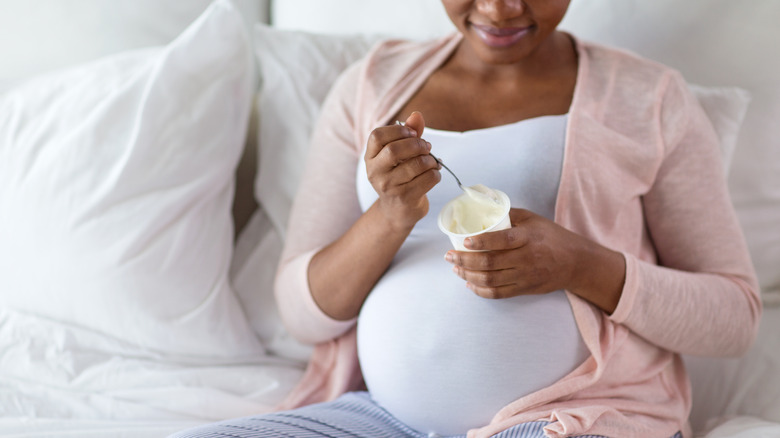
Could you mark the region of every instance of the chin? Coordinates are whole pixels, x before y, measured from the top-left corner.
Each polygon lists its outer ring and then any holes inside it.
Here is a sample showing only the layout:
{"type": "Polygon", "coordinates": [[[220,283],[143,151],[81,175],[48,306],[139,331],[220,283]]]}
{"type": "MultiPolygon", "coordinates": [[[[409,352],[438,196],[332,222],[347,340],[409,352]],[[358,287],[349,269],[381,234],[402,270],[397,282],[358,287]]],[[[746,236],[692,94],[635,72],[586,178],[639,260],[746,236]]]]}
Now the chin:
{"type": "Polygon", "coordinates": [[[489,49],[478,52],[479,57],[485,64],[494,65],[511,65],[520,62],[528,56],[528,53],[519,53],[516,51],[507,50],[497,51],[493,49],[489,49]]]}

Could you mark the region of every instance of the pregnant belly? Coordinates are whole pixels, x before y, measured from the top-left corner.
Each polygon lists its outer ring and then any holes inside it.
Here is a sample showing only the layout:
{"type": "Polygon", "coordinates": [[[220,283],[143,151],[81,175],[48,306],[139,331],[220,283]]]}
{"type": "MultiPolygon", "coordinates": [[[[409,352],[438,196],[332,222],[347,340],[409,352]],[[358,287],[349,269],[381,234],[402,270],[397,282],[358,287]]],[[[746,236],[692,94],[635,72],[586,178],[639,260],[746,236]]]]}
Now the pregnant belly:
{"type": "Polygon", "coordinates": [[[537,296],[525,296],[499,300],[484,299],[465,288],[464,281],[455,276],[440,256],[445,252],[436,248],[416,248],[388,271],[366,300],[358,320],[358,352],[362,371],[372,397],[399,420],[423,433],[461,434],[472,428],[486,425],[497,411],[514,400],[552,384],[581,364],[589,354],[578,332],[568,300],[563,291],[537,296]]]}

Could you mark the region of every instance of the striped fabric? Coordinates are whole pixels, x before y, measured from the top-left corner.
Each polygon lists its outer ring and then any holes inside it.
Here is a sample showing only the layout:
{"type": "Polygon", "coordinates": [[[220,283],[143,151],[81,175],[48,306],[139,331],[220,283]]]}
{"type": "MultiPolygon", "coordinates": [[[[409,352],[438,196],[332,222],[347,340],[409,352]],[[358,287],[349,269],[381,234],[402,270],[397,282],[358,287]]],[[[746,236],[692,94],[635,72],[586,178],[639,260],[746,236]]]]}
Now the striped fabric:
{"type": "MultiPolygon", "coordinates": [[[[294,410],[224,421],[176,433],[168,438],[358,438],[465,438],[465,435],[443,436],[433,433],[428,434],[413,430],[396,419],[385,410],[374,403],[366,392],[348,393],[333,401],[308,406],[294,410]]],[[[538,421],[518,425],[497,434],[493,438],[544,438],[543,428],[550,423],[543,421],[538,421]]],[[[594,435],[585,435],[577,438],[604,438],[594,435]]],[[[682,438],[678,432],[673,438],[682,438]]]]}

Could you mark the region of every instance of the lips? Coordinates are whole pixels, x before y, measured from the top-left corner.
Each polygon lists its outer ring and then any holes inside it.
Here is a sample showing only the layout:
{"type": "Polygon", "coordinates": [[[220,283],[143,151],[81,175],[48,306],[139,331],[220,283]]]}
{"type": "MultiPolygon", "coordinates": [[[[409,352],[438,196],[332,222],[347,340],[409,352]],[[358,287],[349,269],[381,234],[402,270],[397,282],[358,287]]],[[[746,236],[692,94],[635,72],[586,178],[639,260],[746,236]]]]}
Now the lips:
{"type": "Polygon", "coordinates": [[[486,45],[499,48],[511,46],[521,40],[530,32],[531,26],[523,27],[507,27],[499,28],[491,26],[472,24],[473,29],[486,45]]]}

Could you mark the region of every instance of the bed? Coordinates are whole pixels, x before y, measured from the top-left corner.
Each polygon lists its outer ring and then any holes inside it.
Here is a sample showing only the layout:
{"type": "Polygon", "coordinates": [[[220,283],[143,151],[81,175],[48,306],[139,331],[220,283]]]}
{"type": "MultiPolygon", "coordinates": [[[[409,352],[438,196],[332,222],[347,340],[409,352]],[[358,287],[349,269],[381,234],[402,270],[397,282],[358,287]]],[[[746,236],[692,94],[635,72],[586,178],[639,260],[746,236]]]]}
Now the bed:
{"type": "MultiPolygon", "coordinates": [[[[438,0],[369,1],[365,0],[154,0],[0,1],[0,199],[0,437],[160,437],[192,425],[272,410],[299,380],[311,349],[288,336],[276,313],[272,291],[273,278],[310,133],[322,100],[338,74],[381,39],[393,37],[420,39],[441,35],[452,30],[438,0]]],[[[684,74],[717,129],[732,197],[759,277],[765,307],[757,342],[745,357],[733,359],[685,357],[691,375],[694,401],[691,423],[696,437],[780,437],[780,139],[780,57],[775,56],[780,40],[780,3],[775,0],[756,0],[747,6],[721,0],[591,0],[574,2],[562,26],[588,40],[622,47],[676,67],[684,74]]]]}

